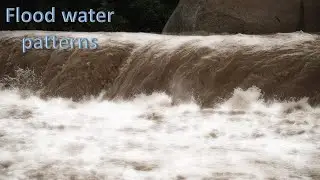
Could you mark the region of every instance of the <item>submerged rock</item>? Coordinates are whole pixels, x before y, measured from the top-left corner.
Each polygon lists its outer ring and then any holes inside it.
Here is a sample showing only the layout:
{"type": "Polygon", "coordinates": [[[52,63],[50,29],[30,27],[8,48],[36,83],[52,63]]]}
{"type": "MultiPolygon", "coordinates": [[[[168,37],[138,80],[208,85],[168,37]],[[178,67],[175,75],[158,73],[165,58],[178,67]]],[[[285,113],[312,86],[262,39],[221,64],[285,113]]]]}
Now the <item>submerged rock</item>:
{"type": "MultiPolygon", "coordinates": [[[[33,49],[25,53],[21,53],[21,38],[32,32],[15,32],[15,37],[3,31],[0,35],[0,83],[3,81],[11,86],[40,90],[42,97],[62,97],[80,100],[94,96],[99,96],[101,92],[105,92],[104,99],[116,99],[121,98],[128,99],[140,94],[151,94],[155,92],[164,92],[172,96],[174,102],[180,102],[193,100],[205,107],[210,107],[223,99],[229,99],[235,91],[238,96],[229,100],[236,109],[244,110],[251,107],[246,103],[260,98],[259,94],[252,92],[250,96],[234,90],[238,88],[247,89],[254,86],[260,89],[264,99],[277,99],[281,100],[300,99],[306,97],[313,106],[320,103],[319,89],[320,85],[319,77],[320,69],[320,36],[301,33],[282,34],[263,36],[234,35],[192,36],[174,36],[147,34],[121,33],[107,33],[103,34],[83,33],[79,35],[84,37],[95,36],[99,37],[100,47],[95,50],[82,50],[78,49],[60,50],[56,49],[42,50],[33,49]],[[27,73],[22,72],[20,77],[16,69],[24,69],[27,73]],[[30,78],[23,78],[25,74],[34,79],[29,83],[30,78]],[[6,81],[7,77],[15,81],[6,81]],[[35,74],[29,76],[30,71],[35,74]]],[[[57,33],[62,36],[76,36],[77,34],[57,33]]],[[[37,37],[48,32],[36,32],[37,37]]],[[[161,119],[155,115],[148,118],[152,119],[161,119]]],[[[235,111],[234,114],[243,113],[235,111]]]]}

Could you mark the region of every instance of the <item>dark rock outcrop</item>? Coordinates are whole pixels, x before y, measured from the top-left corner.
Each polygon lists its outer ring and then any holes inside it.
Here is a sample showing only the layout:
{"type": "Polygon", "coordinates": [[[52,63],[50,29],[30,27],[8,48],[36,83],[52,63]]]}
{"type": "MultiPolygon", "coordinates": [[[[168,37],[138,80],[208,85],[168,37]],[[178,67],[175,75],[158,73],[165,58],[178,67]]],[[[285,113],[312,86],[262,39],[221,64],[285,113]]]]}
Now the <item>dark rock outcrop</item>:
{"type": "Polygon", "coordinates": [[[198,32],[209,33],[234,33],[257,34],[261,34],[281,32],[293,32],[301,30],[309,32],[315,32],[320,31],[320,23],[317,19],[320,15],[320,1],[316,0],[270,0],[266,1],[258,0],[181,0],[164,28],[163,33],[191,33],[193,34],[198,32]]]}
{"type": "Polygon", "coordinates": [[[305,31],[308,32],[320,32],[320,1],[318,0],[303,0],[304,8],[304,17],[305,31]]]}

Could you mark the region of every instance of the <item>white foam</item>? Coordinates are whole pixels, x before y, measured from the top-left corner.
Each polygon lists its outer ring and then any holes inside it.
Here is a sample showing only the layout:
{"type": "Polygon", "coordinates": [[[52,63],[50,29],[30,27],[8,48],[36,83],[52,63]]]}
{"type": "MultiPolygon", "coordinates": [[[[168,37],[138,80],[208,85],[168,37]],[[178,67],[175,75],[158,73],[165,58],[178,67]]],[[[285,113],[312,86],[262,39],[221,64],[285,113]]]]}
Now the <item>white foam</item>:
{"type": "Polygon", "coordinates": [[[165,94],[157,93],[150,96],[141,95],[131,101],[105,101],[97,99],[79,103],[75,103],[68,100],[57,98],[45,101],[33,96],[22,98],[17,91],[10,90],[0,91],[0,179],[17,179],[30,178],[38,176],[46,179],[68,179],[73,176],[82,179],[96,178],[101,179],[176,179],[180,176],[189,179],[216,178],[245,179],[265,179],[269,178],[284,179],[300,178],[305,179],[311,179],[319,175],[320,108],[311,108],[305,101],[297,102],[280,102],[266,103],[260,100],[260,91],[254,87],[245,91],[239,89],[235,90],[233,97],[216,107],[209,109],[201,109],[193,102],[172,106],[172,99],[165,94]],[[306,107],[299,110],[294,110],[290,113],[286,113],[287,109],[300,103],[306,107]]]}
{"type": "Polygon", "coordinates": [[[319,37],[318,35],[300,32],[292,33],[281,33],[270,35],[246,35],[242,34],[226,35],[195,36],[187,36],[167,35],[144,33],[107,32],[70,32],[48,31],[0,31],[0,38],[7,37],[21,37],[26,35],[41,36],[51,35],[78,38],[98,38],[98,45],[106,45],[110,42],[122,43],[126,44],[130,43],[135,44],[139,47],[150,43],[157,44],[160,49],[173,50],[178,48],[182,45],[189,43],[197,47],[207,47],[224,51],[231,50],[237,47],[246,46],[250,46],[254,49],[263,49],[265,50],[281,46],[282,48],[295,46],[307,41],[312,41],[319,37]]]}

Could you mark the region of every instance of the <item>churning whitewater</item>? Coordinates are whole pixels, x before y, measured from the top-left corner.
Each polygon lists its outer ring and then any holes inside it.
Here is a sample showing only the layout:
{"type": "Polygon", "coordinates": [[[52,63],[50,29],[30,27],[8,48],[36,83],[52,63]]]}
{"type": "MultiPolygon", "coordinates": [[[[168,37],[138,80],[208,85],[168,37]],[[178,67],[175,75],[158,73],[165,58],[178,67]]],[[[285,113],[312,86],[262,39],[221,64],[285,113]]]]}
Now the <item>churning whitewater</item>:
{"type": "Polygon", "coordinates": [[[241,35],[177,36],[135,33],[70,33],[30,31],[20,32],[0,32],[0,180],[22,180],[26,179],[45,180],[172,180],[272,179],[279,180],[295,179],[320,180],[320,80],[320,36],[301,32],[285,34],[263,35],[241,35]],[[71,49],[67,50],[30,50],[26,53],[21,52],[21,41],[23,37],[43,36],[51,34],[59,36],[70,37],[96,37],[99,41],[99,48],[94,50],[71,49]]]}
{"type": "Polygon", "coordinates": [[[185,103],[178,105],[172,105],[172,98],[162,93],[155,93],[149,96],[139,95],[131,101],[106,101],[98,98],[80,102],[73,102],[69,100],[58,98],[43,100],[36,96],[21,96],[17,90],[4,90],[0,92],[0,179],[57,179],[61,180],[74,179],[124,179],[128,180],[139,179],[172,179],[176,180],[189,179],[303,179],[320,179],[320,108],[314,108],[307,104],[305,99],[295,102],[271,102],[267,103],[260,99],[260,90],[254,87],[245,91],[236,88],[231,98],[213,108],[203,109],[193,102],[185,103]]]}

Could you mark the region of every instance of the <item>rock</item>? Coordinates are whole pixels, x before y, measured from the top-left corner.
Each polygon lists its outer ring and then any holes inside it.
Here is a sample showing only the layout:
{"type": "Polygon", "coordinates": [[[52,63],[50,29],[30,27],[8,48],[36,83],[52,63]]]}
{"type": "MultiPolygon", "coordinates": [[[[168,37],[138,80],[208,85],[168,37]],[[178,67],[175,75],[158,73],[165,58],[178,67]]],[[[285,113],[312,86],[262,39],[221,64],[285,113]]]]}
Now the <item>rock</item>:
{"type": "Polygon", "coordinates": [[[320,15],[320,1],[318,0],[303,0],[304,8],[304,25],[305,23],[304,31],[309,32],[320,32],[320,19],[319,21],[320,15]]]}
{"type": "Polygon", "coordinates": [[[320,1],[316,0],[233,0],[181,0],[164,28],[163,33],[186,33],[184,34],[193,33],[201,34],[210,33],[234,33],[257,34],[261,34],[281,32],[292,32],[301,30],[314,32],[316,31],[320,31],[320,21],[316,21],[316,17],[320,17],[320,1]]]}

